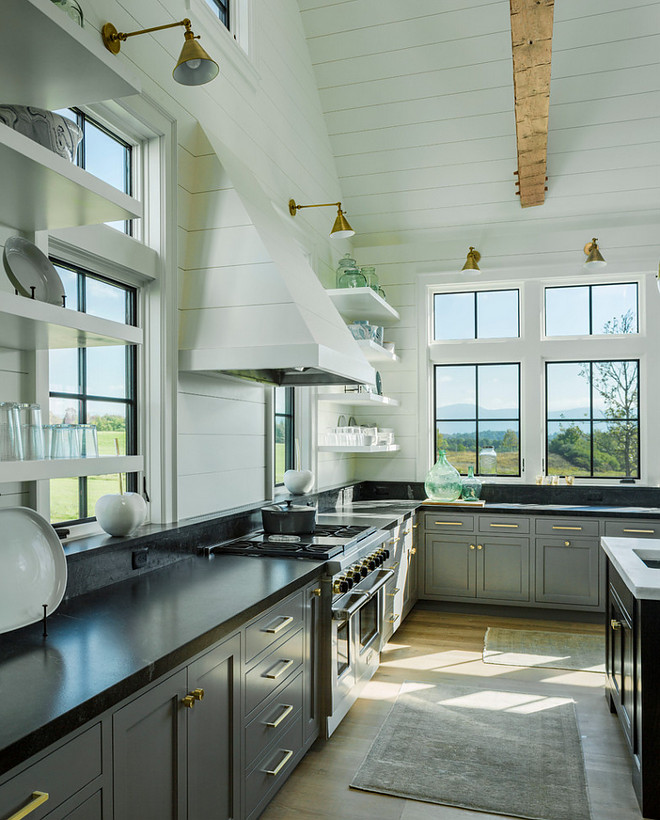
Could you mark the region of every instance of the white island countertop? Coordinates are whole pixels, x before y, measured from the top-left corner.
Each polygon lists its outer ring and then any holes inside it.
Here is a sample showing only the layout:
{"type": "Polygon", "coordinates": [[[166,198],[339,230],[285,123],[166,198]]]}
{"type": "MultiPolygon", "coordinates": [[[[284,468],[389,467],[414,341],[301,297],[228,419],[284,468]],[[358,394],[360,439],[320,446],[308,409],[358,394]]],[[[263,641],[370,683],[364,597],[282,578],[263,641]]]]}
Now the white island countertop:
{"type": "Polygon", "coordinates": [[[657,562],[660,566],[660,540],[654,539],[620,538],[606,537],[601,539],[601,546],[608,557],[635,598],[660,600],[660,568],[653,568],[644,563],[644,560],[657,562]]]}

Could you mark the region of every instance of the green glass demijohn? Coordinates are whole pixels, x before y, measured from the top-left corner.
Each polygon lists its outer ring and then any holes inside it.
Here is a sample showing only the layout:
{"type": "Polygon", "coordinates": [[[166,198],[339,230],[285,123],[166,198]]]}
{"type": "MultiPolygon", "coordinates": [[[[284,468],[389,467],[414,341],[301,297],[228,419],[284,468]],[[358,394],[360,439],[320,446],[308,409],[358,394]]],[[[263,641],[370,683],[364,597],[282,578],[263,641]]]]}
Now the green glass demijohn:
{"type": "Polygon", "coordinates": [[[438,459],[427,475],[425,481],[425,490],[429,499],[439,501],[454,501],[460,497],[462,490],[462,480],[458,471],[447,461],[445,450],[440,450],[438,459]]]}
{"type": "Polygon", "coordinates": [[[479,499],[481,494],[482,484],[481,480],[474,476],[474,469],[472,465],[468,465],[468,476],[462,480],[462,499],[469,501],[475,501],[479,499]]]}

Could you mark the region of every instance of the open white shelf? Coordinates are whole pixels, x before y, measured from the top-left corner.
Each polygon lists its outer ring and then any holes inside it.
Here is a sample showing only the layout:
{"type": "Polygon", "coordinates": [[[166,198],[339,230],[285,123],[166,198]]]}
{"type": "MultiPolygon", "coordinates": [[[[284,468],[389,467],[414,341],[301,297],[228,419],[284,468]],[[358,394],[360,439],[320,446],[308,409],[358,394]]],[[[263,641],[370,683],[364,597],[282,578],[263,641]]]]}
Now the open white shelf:
{"type": "Polygon", "coordinates": [[[328,401],[337,403],[353,405],[362,404],[379,404],[393,406],[399,406],[399,400],[373,393],[365,392],[359,393],[355,392],[343,393],[338,392],[336,393],[326,393],[318,394],[317,399],[320,401],[328,401]]]}
{"type": "Polygon", "coordinates": [[[400,317],[398,312],[393,308],[371,288],[367,287],[360,288],[348,288],[332,289],[327,291],[336,308],[343,318],[348,320],[361,319],[380,324],[387,324],[399,321],[400,317]]]}
{"type": "Polygon", "coordinates": [[[0,292],[0,347],[22,350],[31,350],[139,344],[144,340],[142,329],[54,305],[5,292],[0,292]]]}
{"type": "Polygon", "coordinates": [[[24,231],[29,231],[87,225],[142,217],[141,203],[69,161],[5,125],[0,123],[0,178],[2,186],[0,201],[0,222],[24,231]]]}
{"type": "Polygon", "coordinates": [[[400,358],[394,353],[387,350],[382,346],[371,340],[356,340],[365,357],[368,361],[377,363],[392,362],[399,362],[400,358]]]}
{"type": "Polygon", "coordinates": [[[318,445],[319,452],[354,453],[386,453],[395,452],[401,449],[399,445],[394,444],[392,445],[372,445],[366,446],[348,445],[344,446],[336,445],[318,445]]]}
{"type": "Polygon", "coordinates": [[[60,459],[31,461],[0,461],[0,483],[32,481],[46,479],[113,474],[142,471],[144,467],[144,456],[101,456],[97,458],[60,459]]]}
{"type": "Polygon", "coordinates": [[[2,24],[0,28],[0,75],[2,79],[2,102],[35,106],[53,110],[141,93],[141,85],[137,76],[128,66],[124,58],[112,54],[104,48],[99,32],[91,27],[81,28],[49,0],[1,0],[2,24]]]}

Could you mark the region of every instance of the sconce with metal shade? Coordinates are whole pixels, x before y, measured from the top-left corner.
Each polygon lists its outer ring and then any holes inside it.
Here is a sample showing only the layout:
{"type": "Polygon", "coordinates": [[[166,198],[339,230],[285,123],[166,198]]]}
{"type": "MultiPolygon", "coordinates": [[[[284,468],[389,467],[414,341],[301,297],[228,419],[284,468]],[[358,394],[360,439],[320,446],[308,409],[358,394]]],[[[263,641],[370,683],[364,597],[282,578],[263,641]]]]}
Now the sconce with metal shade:
{"type": "Polygon", "coordinates": [[[215,78],[219,71],[219,66],[208,54],[197,41],[200,37],[196,37],[191,29],[191,20],[187,18],[181,21],[127,33],[117,31],[116,27],[111,23],[105,23],[102,28],[101,35],[105,47],[114,54],[119,54],[121,43],[129,37],[180,26],[185,26],[184,38],[185,42],[178,60],[173,72],[173,78],[178,83],[191,86],[204,84],[215,78]]]}
{"type": "Polygon", "coordinates": [[[600,252],[597,243],[597,238],[593,238],[591,242],[587,243],[584,247],[584,253],[588,256],[584,263],[584,268],[596,269],[605,267],[607,263],[600,252]]]}
{"type": "Polygon", "coordinates": [[[477,263],[480,261],[481,257],[480,253],[471,245],[467,254],[466,261],[460,273],[473,274],[480,274],[480,269],[477,263]]]}
{"type": "Polygon", "coordinates": [[[317,207],[338,207],[338,212],[332,229],[329,235],[334,238],[347,238],[353,236],[355,232],[346,219],[344,215],[345,212],[341,209],[341,202],[316,204],[312,205],[297,205],[294,199],[290,199],[288,205],[291,216],[296,216],[298,209],[317,207]]]}

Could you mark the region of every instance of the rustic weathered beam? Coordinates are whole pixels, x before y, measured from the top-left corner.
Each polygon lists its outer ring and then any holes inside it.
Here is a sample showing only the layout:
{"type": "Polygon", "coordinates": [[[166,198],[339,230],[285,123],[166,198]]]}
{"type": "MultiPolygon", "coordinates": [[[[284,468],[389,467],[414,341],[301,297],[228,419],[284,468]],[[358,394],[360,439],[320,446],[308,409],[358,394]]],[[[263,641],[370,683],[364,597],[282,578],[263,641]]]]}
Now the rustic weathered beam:
{"type": "Polygon", "coordinates": [[[545,183],[547,164],[547,145],[551,64],[554,0],[510,0],[514,87],[519,191],[521,206],[526,207],[542,204],[545,198],[545,183]]]}

